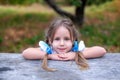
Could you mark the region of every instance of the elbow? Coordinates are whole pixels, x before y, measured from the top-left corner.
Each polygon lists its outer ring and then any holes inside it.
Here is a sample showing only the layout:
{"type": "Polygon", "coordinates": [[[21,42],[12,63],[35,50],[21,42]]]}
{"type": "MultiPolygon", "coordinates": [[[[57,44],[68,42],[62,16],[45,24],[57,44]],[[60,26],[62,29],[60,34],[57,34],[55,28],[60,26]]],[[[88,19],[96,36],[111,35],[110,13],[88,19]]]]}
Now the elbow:
{"type": "Polygon", "coordinates": [[[96,49],[98,53],[98,57],[103,57],[107,52],[105,48],[104,47],[96,46],[96,49]]]}
{"type": "Polygon", "coordinates": [[[106,49],[101,47],[101,56],[103,56],[107,53],[106,49]]]}
{"type": "Polygon", "coordinates": [[[22,55],[25,59],[29,58],[27,56],[26,50],[25,49],[22,53],[22,55]]]}
{"type": "Polygon", "coordinates": [[[27,49],[22,52],[22,56],[26,59],[30,59],[29,54],[29,49],[27,49]]]}

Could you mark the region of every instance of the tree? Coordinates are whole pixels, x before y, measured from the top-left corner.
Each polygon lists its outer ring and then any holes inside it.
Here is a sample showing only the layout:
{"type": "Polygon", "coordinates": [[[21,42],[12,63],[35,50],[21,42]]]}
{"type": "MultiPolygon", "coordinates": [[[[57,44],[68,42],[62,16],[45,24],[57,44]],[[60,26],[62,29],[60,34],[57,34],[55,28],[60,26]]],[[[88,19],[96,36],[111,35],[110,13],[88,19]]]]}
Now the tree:
{"type": "MultiPolygon", "coordinates": [[[[75,14],[74,15],[63,10],[57,6],[54,0],[44,0],[52,9],[60,15],[63,16],[70,18],[77,26],[82,27],[84,20],[84,16],[85,8],[87,0],[76,0],[78,2],[76,3],[81,5],[76,5],[75,6],[75,14]]],[[[73,1],[75,2],[75,0],[72,0],[73,1]]]]}

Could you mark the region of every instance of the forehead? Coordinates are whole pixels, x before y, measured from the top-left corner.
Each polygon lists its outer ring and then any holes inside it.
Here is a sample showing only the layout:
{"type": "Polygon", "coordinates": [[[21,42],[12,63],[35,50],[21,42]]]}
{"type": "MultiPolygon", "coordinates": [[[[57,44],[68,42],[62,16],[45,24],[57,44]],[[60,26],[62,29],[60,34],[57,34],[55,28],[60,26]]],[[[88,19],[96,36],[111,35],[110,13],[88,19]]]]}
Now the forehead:
{"type": "Polygon", "coordinates": [[[66,27],[60,26],[60,27],[56,29],[54,36],[70,36],[70,32],[69,31],[66,27]]]}

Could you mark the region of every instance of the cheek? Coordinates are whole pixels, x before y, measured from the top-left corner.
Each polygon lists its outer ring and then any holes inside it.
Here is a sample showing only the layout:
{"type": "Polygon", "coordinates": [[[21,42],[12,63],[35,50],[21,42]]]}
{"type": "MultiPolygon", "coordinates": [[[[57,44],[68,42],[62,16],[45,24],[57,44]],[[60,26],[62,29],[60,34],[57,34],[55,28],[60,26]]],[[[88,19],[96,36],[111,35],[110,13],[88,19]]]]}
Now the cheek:
{"type": "Polygon", "coordinates": [[[52,45],[54,47],[58,46],[59,45],[55,42],[53,42],[52,45]]]}
{"type": "Polygon", "coordinates": [[[71,42],[66,45],[70,48],[72,48],[72,43],[71,42]]]}

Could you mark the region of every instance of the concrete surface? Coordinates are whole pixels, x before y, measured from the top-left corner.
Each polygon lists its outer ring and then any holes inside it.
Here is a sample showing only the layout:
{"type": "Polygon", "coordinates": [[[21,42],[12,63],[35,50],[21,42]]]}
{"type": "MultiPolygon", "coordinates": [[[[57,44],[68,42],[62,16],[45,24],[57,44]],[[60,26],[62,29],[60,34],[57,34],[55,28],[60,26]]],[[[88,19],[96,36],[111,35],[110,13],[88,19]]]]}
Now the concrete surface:
{"type": "Polygon", "coordinates": [[[59,70],[55,72],[47,72],[42,69],[40,65],[41,65],[42,60],[25,60],[21,55],[21,54],[4,53],[0,53],[0,80],[120,80],[120,54],[116,53],[110,54],[112,53],[107,53],[104,57],[95,59],[89,59],[88,61],[91,69],[83,71],[79,70],[74,61],[73,60],[73,64],[72,61],[54,61],[50,60],[49,63],[49,67],[55,68],[59,70]]]}

